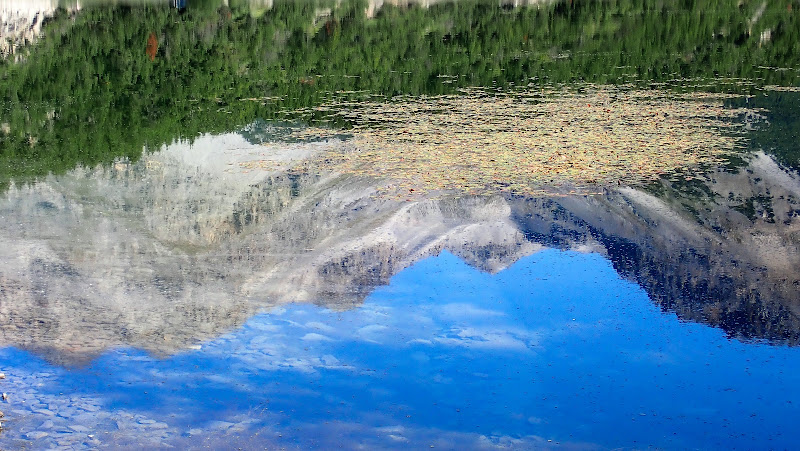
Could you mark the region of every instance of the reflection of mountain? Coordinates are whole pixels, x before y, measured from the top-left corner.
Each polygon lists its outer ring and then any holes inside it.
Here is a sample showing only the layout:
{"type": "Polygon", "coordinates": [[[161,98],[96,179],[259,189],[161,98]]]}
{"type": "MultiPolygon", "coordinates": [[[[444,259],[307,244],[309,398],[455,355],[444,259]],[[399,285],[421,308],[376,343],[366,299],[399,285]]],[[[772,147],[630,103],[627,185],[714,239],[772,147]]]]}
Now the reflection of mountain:
{"type": "Polygon", "coordinates": [[[768,156],[758,153],[743,172],[714,172],[708,182],[674,186],[663,183],[655,195],[628,188],[602,197],[540,201],[535,209],[529,202],[520,201],[513,207],[522,230],[531,239],[546,245],[566,247],[589,240],[597,240],[619,273],[638,282],[659,305],[685,319],[704,322],[722,328],[730,335],[743,338],[762,338],[796,344],[800,339],[800,245],[800,178],[784,171],[768,156]]]}
{"type": "Polygon", "coordinates": [[[191,148],[181,143],[136,164],[121,162],[107,169],[81,170],[33,186],[10,189],[0,209],[6,219],[0,227],[0,280],[3,341],[51,355],[68,354],[65,363],[75,363],[110,346],[129,344],[160,353],[176,350],[234,327],[258,309],[289,302],[317,302],[332,308],[348,308],[361,302],[376,285],[385,284],[390,276],[413,262],[447,248],[489,271],[499,270],[539,247],[526,241],[510,219],[510,209],[502,199],[474,199],[416,202],[374,199],[375,188],[365,181],[284,171],[293,160],[305,158],[327,144],[303,144],[274,149],[251,145],[237,135],[199,139],[191,148]],[[277,171],[250,170],[255,161],[263,165],[266,151],[277,171]]]}
{"type": "Polygon", "coordinates": [[[0,4],[0,57],[6,57],[15,52],[17,48],[33,42],[39,37],[45,19],[53,15],[58,5],[58,0],[3,0],[0,4]]]}
{"type": "Polygon", "coordinates": [[[158,353],[170,353],[233,328],[256,311],[290,302],[314,302],[336,310],[357,306],[372,289],[414,262],[447,249],[482,270],[496,272],[544,246],[599,251],[608,256],[620,273],[639,282],[659,304],[682,317],[719,326],[735,336],[774,339],[796,344],[800,331],[797,266],[800,262],[797,221],[800,182],[761,153],[741,173],[714,173],[711,183],[662,187],[656,195],[628,188],[602,196],[529,200],[489,197],[408,201],[379,197],[371,181],[290,168],[327,146],[340,144],[312,143],[266,147],[251,144],[238,135],[199,138],[192,146],[178,143],[136,163],[119,162],[114,167],[77,171],[28,187],[11,188],[0,205],[0,331],[3,343],[29,348],[71,365],[113,346],[129,344],[158,353]]]}

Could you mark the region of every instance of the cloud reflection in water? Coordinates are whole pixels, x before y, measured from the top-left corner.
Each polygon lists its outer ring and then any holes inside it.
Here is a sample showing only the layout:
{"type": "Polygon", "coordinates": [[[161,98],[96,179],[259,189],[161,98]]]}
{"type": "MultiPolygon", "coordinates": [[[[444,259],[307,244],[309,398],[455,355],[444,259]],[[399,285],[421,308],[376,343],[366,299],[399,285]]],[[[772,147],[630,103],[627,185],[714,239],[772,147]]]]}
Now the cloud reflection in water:
{"type": "Polygon", "coordinates": [[[35,445],[108,446],[264,446],[405,448],[409,447],[538,448],[556,444],[578,447],[651,446],[671,448],[787,447],[795,441],[790,432],[800,398],[797,349],[729,340],[721,330],[678,320],[674,314],[662,314],[640,287],[621,278],[601,255],[549,250],[532,255],[495,275],[480,272],[448,253],[424,260],[394,276],[388,286],[377,289],[360,308],[339,312],[310,305],[289,305],[251,318],[242,328],[162,361],[127,348],[109,351],[85,368],[67,370],[49,365],[10,347],[1,352],[12,402],[4,409],[10,420],[0,440],[4,447],[22,443],[15,440],[39,437],[35,445]]]}

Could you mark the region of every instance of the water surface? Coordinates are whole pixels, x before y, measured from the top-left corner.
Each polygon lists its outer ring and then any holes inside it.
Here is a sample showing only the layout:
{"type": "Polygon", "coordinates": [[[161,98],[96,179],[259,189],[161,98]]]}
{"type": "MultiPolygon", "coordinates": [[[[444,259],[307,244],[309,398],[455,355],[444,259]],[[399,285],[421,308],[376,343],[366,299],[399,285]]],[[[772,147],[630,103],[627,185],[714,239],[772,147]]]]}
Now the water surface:
{"type": "Polygon", "coordinates": [[[74,5],[44,2],[36,8],[6,5],[11,41],[3,50],[0,125],[0,369],[5,373],[1,448],[202,448],[538,449],[542,448],[789,449],[796,443],[800,325],[800,182],[797,146],[797,5],[716,3],[676,4],[546,2],[517,6],[467,2],[401,7],[380,3],[190,2],[74,5]],[[542,107],[597,94],[605,96],[592,113],[542,107]],[[522,165],[533,151],[552,156],[552,169],[536,172],[522,165]],[[669,160],[641,138],[682,140],[669,160]],[[596,134],[604,135],[610,161],[591,162],[596,134]],[[442,158],[455,141],[437,128],[444,116],[458,141],[459,151],[442,158]],[[541,122],[517,120],[509,113],[541,115],[541,122]],[[413,121],[379,113],[412,110],[413,121]],[[435,107],[461,108],[471,106],[449,115],[435,107]]]}

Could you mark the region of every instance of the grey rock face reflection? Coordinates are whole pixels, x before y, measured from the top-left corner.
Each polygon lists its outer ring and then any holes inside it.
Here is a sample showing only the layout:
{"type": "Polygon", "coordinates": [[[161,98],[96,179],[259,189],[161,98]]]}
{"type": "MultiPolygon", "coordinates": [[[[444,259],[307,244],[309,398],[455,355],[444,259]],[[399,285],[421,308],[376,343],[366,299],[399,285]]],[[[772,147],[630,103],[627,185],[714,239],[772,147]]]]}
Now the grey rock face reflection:
{"type": "Polygon", "coordinates": [[[702,322],[721,328],[734,338],[762,339],[795,345],[800,337],[800,277],[796,270],[800,262],[798,216],[800,205],[800,184],[795,173],[783,169],[763,152],[751,156],[748,166],[735,172],[719,170],[709,175],[708,180],[681,184],[663,182],[650,193],[628,187],[601,197],[571,198],[540,202],[541,206],[535,213],[525,201],[515,205],[518,221],[526,236],[543,244],[564,247],[588,240],[595,240],[620,274],[637,282],[664,310],[674,312],[682,319],[702,322]]]}
{"type": "MultiPolygon", "coordinates": [[[[63,363],[79,363],[111,346],[132,345],[157,353],[169,353],[232,329],[259,310],[290,302],[314,302],[338,310],[358,305],[374,286],[386,283],[394,273],[416,261],[447,248],[486,269],[496,271],[539,248],[525,239],[510,218],[510,207],[501,199],[469,199],[412,203],[377,199],[371,183],[329,175],[305,175],[244,169],[241,163],[265,157],[267,150],[235,135],[202,138],[193,144],[177,144],[134,164],[120,163],[110,168],[80,170],[30,186],[12,188],[2,201],[2,304],[3,342],[36,351],[63,363]]],[[[325,145],[312,144],[270,149],[269,156],[280,164],[311,155],[325,145]]]]}
{"type": "Polygon", "coordinates": [[[112,346],[131,345],[158,354],[172,353],[235,328],[257,312],[291,302],[315,303],[335,310],[357,307],[370,292],[408,265],[446,249],[481,270],[495,272],[544,247],[579,249],[606,254],[620,274],[639,282],[655,302],[684,318],[721,327],[734,336],[796,343],[800,333],[797,267],[800,263],[797,221],[800,180],[778,166],[766,155],[758,154],[738,173],[717,171],[706,183],[675,185],[664,182],[657,190],[620,189],[602,196],[546,199],[526,199],[497,196],[407,201],[380,197],[372,180],[289,169],[335,142],[260,146],[233,134],[174,144],[135,163],[120,162],[112,167],[78,170],[31,185],[12,187],[0,203],[0,329],[3,344],[27,348],[64,365],[80,364],[112,346]]]}

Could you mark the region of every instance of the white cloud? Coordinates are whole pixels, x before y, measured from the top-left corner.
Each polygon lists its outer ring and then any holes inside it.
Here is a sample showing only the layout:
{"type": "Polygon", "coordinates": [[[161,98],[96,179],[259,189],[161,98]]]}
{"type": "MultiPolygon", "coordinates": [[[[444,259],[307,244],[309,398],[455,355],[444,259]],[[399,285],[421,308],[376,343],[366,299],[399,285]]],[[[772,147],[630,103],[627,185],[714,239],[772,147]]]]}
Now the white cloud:
{"type": "Polygon", "coordinates": [[[481,318],[505,316],[505,313],[477,307],[471,304],[463,303],[451,303],[442,306],[441,309],[442,313],[447,316],[463,318],[481,318]]]}
{"type": "Polygon", "coordinates": [[[357,336],[364,340],[372,342],[377,342],[376,339],[379,338],[377,335],[388,328],[387,326],[376,324],[372,324],[362,327],[356,331],[356,336],[357,336]]]}
{"type": "Polygon", "coordinates": [[[314,333],[306,333],[301,339],[305,341],[334,341],[331,338],[320,334],[314,333]]]}
{"type": "Polygon", "coordinates": [[[312,321],[305,324],[305,327],[309,328],[314,329],[320,330],[324,332],[332,333],[336,331],[336,329],[328,325],[321,322],[316,321],[312,321]]]}
{"type": "Polygon", "coordinates": [[[451,329],[450,333],[436,338],[435,341],[444,345],[491,349],[517,350],[518,351],[528,350],[538,342],[538,338],[534,336],[524,336],[530,334],[523,334],[519,336],[511,331],[498,329],[462,328],[464,329],[451,329]]]}

